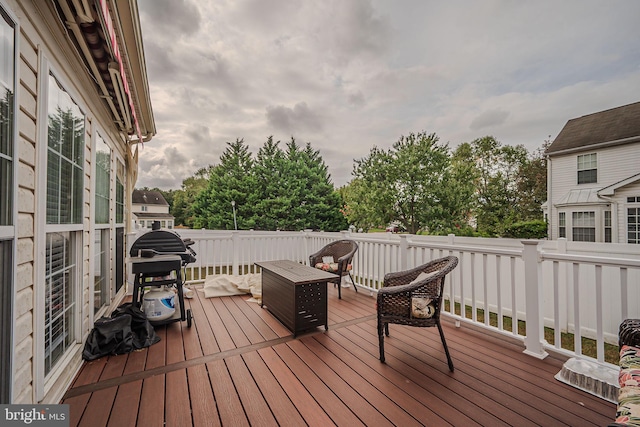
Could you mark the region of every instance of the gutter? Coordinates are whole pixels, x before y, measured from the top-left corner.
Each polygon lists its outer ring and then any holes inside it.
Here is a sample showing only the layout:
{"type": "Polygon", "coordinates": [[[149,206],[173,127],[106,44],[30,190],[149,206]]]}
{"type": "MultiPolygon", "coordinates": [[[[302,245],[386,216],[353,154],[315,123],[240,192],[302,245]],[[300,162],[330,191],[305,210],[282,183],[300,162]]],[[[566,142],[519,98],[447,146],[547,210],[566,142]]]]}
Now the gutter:
{"type": "Polygon", "coordinates": [[[548,156],[553,156],[578,152],[618,145],[628,144],[629,143],[640,142],[640,135],[637,136],[615,140],[611,141],[588,145],[566,149],[564,150],[555,151],[545,154],[548,156]]]}

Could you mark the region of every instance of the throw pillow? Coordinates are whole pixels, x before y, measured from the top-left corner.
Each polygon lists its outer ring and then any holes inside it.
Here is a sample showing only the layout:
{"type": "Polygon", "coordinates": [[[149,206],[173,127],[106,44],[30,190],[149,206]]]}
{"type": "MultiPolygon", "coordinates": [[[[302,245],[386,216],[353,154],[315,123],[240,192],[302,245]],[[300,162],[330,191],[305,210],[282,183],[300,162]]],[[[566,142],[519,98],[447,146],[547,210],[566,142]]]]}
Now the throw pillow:
{"type": "Polygon", "coordinates": [[[423,272],[418,275],[414,280],[409,283],[412,284],[413,284],[427,279],[439,273],[439,271],[435,270],[437,271],[429,272],[423,272]]]}

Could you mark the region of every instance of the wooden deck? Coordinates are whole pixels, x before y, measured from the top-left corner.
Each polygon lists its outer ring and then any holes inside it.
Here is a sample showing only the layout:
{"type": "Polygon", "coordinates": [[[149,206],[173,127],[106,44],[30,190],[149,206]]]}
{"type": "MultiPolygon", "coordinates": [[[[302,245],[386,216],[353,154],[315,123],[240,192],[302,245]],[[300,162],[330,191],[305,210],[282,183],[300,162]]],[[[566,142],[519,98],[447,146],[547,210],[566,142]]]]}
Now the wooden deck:
{"type": "Polygon", "coordinates": [[[195,298],[186,301],[195,315],[192,329],[182,322],[156,328],[162,340],[149,348],[126,355],[102,358],[84,365],[61,403],[70,404],[71,426],[271,426],[279,425],[302,426],[411,426],[415,425],[504,426],[604,426],[615,418],[615,405],[554,380],[562,361],[550,358],[539,360],[522,354],[523,347],[465,328],[457,328],[445,321],[444,329],[456,370],[450,374],[436,327],[426,329],[391,325],[391,336],[385,342],[387,364],[379,363],[375,316],[375,299],[365,292],[343,288],[343,300],[337,300],[337,290],[329,286],[329,331],[319,328],[296,338],[265,309],[241,296],[206,299],[198,291],[195,298]]]}

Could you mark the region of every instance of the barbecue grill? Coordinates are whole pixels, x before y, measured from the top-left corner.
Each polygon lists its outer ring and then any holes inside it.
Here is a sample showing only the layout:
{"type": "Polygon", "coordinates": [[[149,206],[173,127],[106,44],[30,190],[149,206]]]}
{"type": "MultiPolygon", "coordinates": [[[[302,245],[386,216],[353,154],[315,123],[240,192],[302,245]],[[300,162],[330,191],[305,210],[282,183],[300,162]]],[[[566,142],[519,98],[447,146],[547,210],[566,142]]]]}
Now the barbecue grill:
{"type": "Polygon", "coordinates": [[[133,243],[129,253],[130,257],[128,260],[131,264],[131,270],[134,275],[133,303],[139,308],[142,304],[145,288],[166,286],[170,289],[176,287],[179,308],[173,316],[167,319],[157,321],[149,320],[155,325],[170,323],[176,321],[187,321],[187,326],[191,328],[192,320],[192,314],[190,309],[185,310],[183,288],[183,276],[182,271],[187,264],[195,262],[196,252],[190,247],[195,243],[190,239],[183,239],[175,232],[168,230],[162,230],[155,223],[152,229],[138,237],[133,243]]]}

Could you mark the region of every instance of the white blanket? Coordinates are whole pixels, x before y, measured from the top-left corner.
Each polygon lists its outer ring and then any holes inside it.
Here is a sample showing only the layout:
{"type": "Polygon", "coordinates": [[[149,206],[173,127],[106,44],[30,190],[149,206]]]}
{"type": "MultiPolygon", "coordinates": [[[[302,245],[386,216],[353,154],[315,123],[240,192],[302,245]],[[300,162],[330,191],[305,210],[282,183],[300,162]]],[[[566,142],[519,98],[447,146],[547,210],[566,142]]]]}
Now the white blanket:
{"type": "Polygon", "coordinates": [[[205,298],[236,295],[251,294],[256,303],[261,300],[261,274],[232,275],[218,275],[208,276],[205,280],[202,290],[204,293],[205,298]]]}

